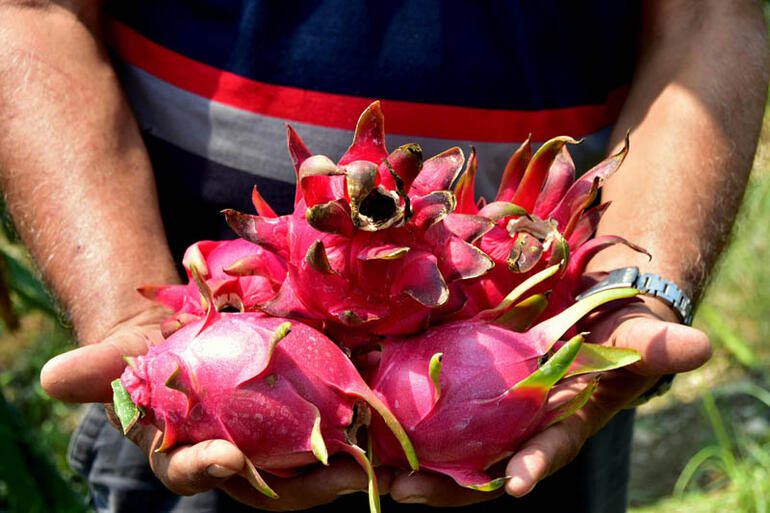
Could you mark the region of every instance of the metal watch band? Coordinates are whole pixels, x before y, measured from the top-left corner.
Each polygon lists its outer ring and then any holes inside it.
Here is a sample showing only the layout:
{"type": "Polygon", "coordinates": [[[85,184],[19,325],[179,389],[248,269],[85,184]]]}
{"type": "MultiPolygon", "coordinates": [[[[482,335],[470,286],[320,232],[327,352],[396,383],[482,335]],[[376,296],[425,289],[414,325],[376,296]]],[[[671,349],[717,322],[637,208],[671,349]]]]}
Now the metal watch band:
{"type": "Polygon", "coordinates": [[[691,326],[693,315],[693,305],[691,300],[676,284],[653,273],[641,273],[637,267],[627,267],[614,270],[603,280],[577,296],[578,300],[604,290],[627,287],[637,288],[641,293],[659,298],[671,306],[679,315],[683,324],[691,326]]]}

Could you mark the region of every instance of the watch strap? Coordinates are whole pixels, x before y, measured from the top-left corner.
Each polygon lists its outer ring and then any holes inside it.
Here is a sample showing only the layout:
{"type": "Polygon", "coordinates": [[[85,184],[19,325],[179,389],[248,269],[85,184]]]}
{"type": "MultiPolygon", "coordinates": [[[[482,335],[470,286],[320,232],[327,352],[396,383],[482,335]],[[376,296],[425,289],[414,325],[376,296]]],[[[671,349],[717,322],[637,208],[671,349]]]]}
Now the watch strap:
{"type": "Polygon", "coordinates": [[[653,273],[641,273],[637,267],[626,267],[611,271],[606,278],[577,296],[578,300],[604,290],[628,287],[636,288],[643,294],[656,297],[668,304],[678,313],[683,324],[691,326],[693,317],[693,304],[691,300],[676,284],[653,273]]]}

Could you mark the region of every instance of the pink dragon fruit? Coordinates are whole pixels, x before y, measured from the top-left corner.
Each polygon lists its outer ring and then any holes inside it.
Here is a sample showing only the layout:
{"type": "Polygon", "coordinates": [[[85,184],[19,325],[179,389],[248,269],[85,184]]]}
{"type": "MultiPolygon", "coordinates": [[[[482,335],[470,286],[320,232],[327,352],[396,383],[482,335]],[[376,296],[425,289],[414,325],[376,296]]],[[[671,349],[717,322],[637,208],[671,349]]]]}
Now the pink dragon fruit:
{"type": "Polygon", "coordinates": [[[168,336],[183,325],[197,320],[206,313],[208,306],[206,299],[201,296],[193,278],[193,268],[195,268],[212,292],[215,307],[219,310],[230,308],[240,311],[253,311],[259,305],[273,298],[279,289],[287,273],[286,263],[281,258],[266,249],[243,239],[221,241],[198,241],[186,250],[183,261],[188,277],[188,285],[145,285],[138,289],[141,294],[171,309],[175,314],[161,325],[164,336],[168,336]]]}
{"type": "MultiPolygon", "coordinates": [[[[242,310],[260,309],[272,315],[301,319],[322,329],[345,347],[364,345],[380,336],[417,334],[432,324],[469,318],[495,305],[520,282],[549,265],[564,263],[560,275],[539,286],[540,294],[551,293],[547,304],[544,295],[531,299],[531,310],[549,308],[543,315],[552,315],[569,305],[583,288],[581,279],[590,256],[610,244],[623,243],[640,250],[620,237],[606,237],[581,248],[592,235],[607,204],[588,209],[604,180],[619,167],[628,147],[579,178],[565,145],[578,142],[563,136],[547,142],[532,156],[529,140],[513,156],[505,169],[496,201],[479,207],[475,200],[476,157],[474,151],[460,180],[464,157],[456,147],[423,162],[419,145],[405,145],[388,154],[384,142],[384,122],[378,101],[361,113],[352,144],[337,164],[322,155],[312,155],[293,129],[288,129],[288,148],[297,176],[294,213],[278,217],[255,188],[252,197],[258,216],[225,210],[227,220],[236,233],[256,246],[238,246],[245,264],[220,269],[222,283],[215,286],[215,297],[242,310]],[[258,247],[262,255],[248,256],[249,247],[258,247]]],[[[192,283],[185,287],[148,287],[144,292],[177,312],[163,327],[168,332],[201,314],[203,306],[192,283]]]]}
{"type": "Polygon", "coordinates": [[[388,154],[384,144],[383,118],[378,101],[365,110],[358,122],[353,143],[337,164],[321,154],[312,156],[294,131],[289,129],[289,149],[297,174],[297,189],[294,214],[276,217],[263,201],[256,216],[225,210],[229,224],[238,235],[279,255],[288,263],[288,276],[277,296],[260,307],[272,315],[323,321],[325,329],[339,342],[349,346],[368,341],[372,336],[416,333],[427,328],[433,313],[441,309],[452,309],[449,287],[452,283],[481,276],[493,266],[493,261],[471,243],[494,225],[489,220],[475,215],[455,215],[448,221],[447,215],[454,210],[456,201],[450,187],[462,169],[464,158],[459,148],[453,148],[423,162],[419,145],[405,145],[388,154]]]}
{"type": "MultiPolygon", "coordinates": [[[[531,277],[519,286],[496,308],[480,312],[474,319],[449,323],[434,327],[419,336],[383,340],[380,364],[370,381],[372,388],[392,410],[412,441],[422,468],[450,476],[460,485],[488,492],[503,486],[505,477],[491,477],[487,471],[496,463],[510,456],[524,440],[577,411],[591,396],[597,380],[574,377],[618,368],[636,362],[640,358],[636,351],[586,344],[580,334],[565,343],[558,341],[579,319],[595,308],[611,300],[632,297],[638,292],[634,289],[618,289],[601,292],[581,300],[560,313],[522,333],[509,330],[507,324],[512,320],[518,325],[520,315],[529,316],[526,306],[509,307],[526,291],[554,275],[560,267],[556,264],[531,277]]],[[[404,467],[405,461],[394,439],[379,421],[371,425],[374,454],[384,464],[404,467]]]]}
{"type": "Polygon", "coordinates": [[[218,313],[212,308],[207,317],[183,326],[161,344],[150,347],[146,355],[127,359],[129,364],[121,378],[113,383],[116,411],[126,430],[143,414],[142,422],[152,423],[164,432],[164,437],[159,452],[180,444],[216,439],[228,440],[241,449],[248,458],[248,480],[260,491],[269,497],[277,497],[256,469],[280,476],[292,475],[301,467],[318,462],[326,464],[329,456],[340,451],[352,455],[370,477],[370,502],[373,512],[379,509],[377,485],[371,465],[365,454],[356,444],[356,429],[368,423],[372,408],[401,445],[412,469],[419,468],[411,444],[402,428],[381,400],[373,394],[343,352],[321,333],[299,322],[265,316],[261,313],[218,313]]]}
{"type": "Polygon", "coordinates": [[[564,261],[563,272],[539,286],[540,293],[550,290],[548,315],[552,315],[574,302],[575,296],[580,292],[586,264],[595,253],[613,244],[622,243],[638,251],[647,252],[622,238],[614,236],[601,237],[586,248],[582,247],[594,234],[599,221],[609,203],[590,208],[605,180],[619,168],[628,150],[628,139],[620,152],[602,162],[576,180],[574,165],[566,146],[579,142],[567,137],[558,137],[545,142],[533,156],[529,139],[516,151],[505,168],[495,201],[487,204],[483,199],[477,203],[475,199],[476,158],[472,153],[465,172],[455,187],[458,207],[447,219],[459,214],[483,216],[496,224],[475,242],[495,263],[494,268],[482,276],[454,284],[452,292],[464,306],[450,318],[459,319],[468,318],[499,303],[506,294],[530,276],[550,265],[564,261]]]}

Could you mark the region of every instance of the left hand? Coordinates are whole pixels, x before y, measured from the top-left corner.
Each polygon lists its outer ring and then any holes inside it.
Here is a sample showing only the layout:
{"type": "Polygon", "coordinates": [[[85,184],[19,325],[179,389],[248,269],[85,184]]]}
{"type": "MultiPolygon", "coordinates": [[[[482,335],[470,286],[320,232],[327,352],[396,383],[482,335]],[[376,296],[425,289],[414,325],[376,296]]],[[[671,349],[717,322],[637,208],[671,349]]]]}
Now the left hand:
{"type": "MultiPolygon", "coordinates": [[[[587,439],[608,423],[610,419],[632,401],[651,387],[664,375],[690,371],[704,364],[711,357],[711,346],[707,335],[696,329],[682,325],[671,308],[654,298],[643,298],[643,302],[633,303],[599,319],[588,327],[591,333],[588,340],[599,344],[636,349],[642,357],[641,361],[627,368],[605,373],[588,403],[572,416],[536,435],[522,445],[506,466],[506,475],[510,477],[504,489],[510,495],[520,497],[530,492],[538,482],[567,464],[576,456],[587,439]]],[[[390,494],[396,501],[425,503],[434,506],[459,506],[493,499],[502,494],[503,490],[496,493],[479,492],[459,487],[448,477],[427,473],[405,474],[396,477],[391,485],[390,494]]]]}
{"type": "MultiPolygon", "coordinates": [[[[126,435],[147,456],[149,465],[156,477],[172,492],[179,495],[190,495],[220,488],[236,500],[261,510],[274,511],[291,511],[308,509],[334,501],[339,495],[367,490],[368,484],[365,472],[349,457],[334,458],[330,464],[292,478],[279,478],[262,473],[269,485],[280,497],[276,499],[269,498],[256,490],[244,477],[247,473],[246,457],[235,445],[225,440],[210,440],[193,444],[178,445],[167,451],[155,452],[163,440],[163,433],[153,425],[137,422],[126,435]]],[[[105,402],[108,419],[116,429],[123,431],[111,405],[111,381],[120,376],[126,365],[122,355],[140,355],[146,353],[148,345],[162,342],[160,323],[167,318],[169,312],[148,303],[146,309],[116,325],[106,334],[101,342],[84,346],[55,357],[46,364],[41,374],[42,387],[54,398],[71,402],[105,402]]],[[[387,493],[391,474],[386,468],[378,472],[380,492],[387,493]]]]}

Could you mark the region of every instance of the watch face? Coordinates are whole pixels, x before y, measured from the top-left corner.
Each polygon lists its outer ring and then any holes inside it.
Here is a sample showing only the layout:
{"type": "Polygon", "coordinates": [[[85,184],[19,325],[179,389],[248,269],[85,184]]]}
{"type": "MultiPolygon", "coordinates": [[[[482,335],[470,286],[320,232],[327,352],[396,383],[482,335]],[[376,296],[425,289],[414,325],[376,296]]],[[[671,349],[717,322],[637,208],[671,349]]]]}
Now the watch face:
{"type": "Polygon", "coordinates": [[[634,267],[627,267],[618,269],[611,271],[605,279],[591,287],[577,296],[575,300],[579,300],[596,293],[605,290],[628,287],[638,288],[637,283],[637,278],[639,274],[638,268],[634,267]]]}

